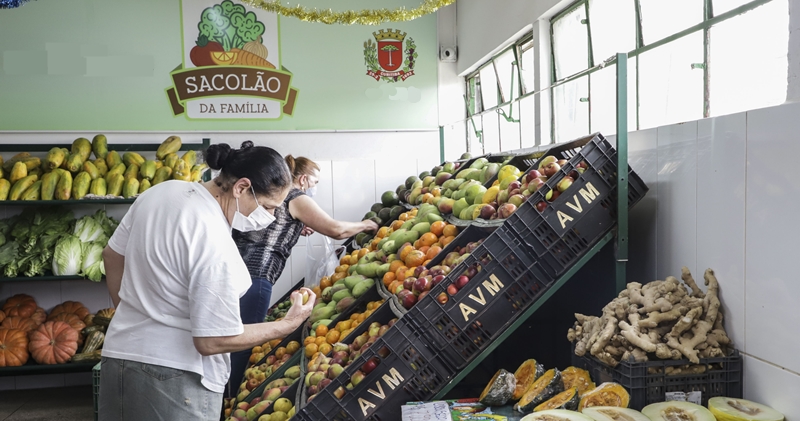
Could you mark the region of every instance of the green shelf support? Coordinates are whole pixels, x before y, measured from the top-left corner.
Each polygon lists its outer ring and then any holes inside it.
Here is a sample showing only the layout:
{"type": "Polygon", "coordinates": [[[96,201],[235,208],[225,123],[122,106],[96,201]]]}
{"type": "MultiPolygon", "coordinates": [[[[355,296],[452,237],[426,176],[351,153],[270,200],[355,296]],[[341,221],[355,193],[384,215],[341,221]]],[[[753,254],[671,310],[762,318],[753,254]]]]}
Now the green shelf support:
{"type": "Polygon", "coordinates": [[[502,343],[570,279],[579,270],[589,261],[607,244],[614,238],[614,232],[609,232],[593,247],[589,250],[540,297],[510,326],[497,338],[490,343],[488,347],[475,357],[475,358],[467,367],[463,369],[434,396],[432,400],[439,400],[462,380],[502,343]]]}
{"type": "Polygon", "coordinates": [[[617,176],[617,234],[615,270],[616,274],[615,293],[625,289],[627,283],[628,239],[628,218],[629,214],[628,205],[628,142],[627,101],[627,63],[628,57],[626,53],[619,53],[616,57],[616,108],[617,120],[616,124],[617,176]]]}

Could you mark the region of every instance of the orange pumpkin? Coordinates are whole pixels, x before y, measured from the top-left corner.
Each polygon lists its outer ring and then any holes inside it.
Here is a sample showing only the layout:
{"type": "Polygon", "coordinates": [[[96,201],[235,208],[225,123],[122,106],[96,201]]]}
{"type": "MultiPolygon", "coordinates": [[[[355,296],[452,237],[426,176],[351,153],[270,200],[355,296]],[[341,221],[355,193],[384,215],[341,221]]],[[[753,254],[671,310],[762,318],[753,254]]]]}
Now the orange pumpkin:
{"type": "Polygon", "coordinates": [[[77,315],[81,320],[87,316],[90,312],[82,303],[74,301],[66,301],[61,304],[57,305],[50,313],[47,320],[53,320],[53,318],[59,314],[64,313],[71,313],[77,315]]]}
{"type": "Polygon", "coordinates": [[[26,294],[17,294],[7,299],[6,303],[3,306],[3,312],[8,316],[14,316],[29,317],[36,311],[37,305],[33,297],[26,294]]]}
{"type": "Polygon", "coordinates": [[[26,317],[14,316],[5,318],[0,324],[0,327],[8,329],[17,329],[22,331],[27,332],[37,329],[38,325],[32,318],[26,317]]]}
{"type": "Polygon", "coordinates": [[[35,330],[30,332],[28,348],[33,358],[37,363],[44,364],[62,364],[68,362],[72,356],[76,353],[78,346],[78,332],[67,324],[61,321],[48,321],[40,326],[35,330]]]}
{"type": "Polygon", "coordinates": [[[66,323],[75,330],[79,332],[86,327],[86,324],[76,315],[72,313],[61,313],[51,317],[50,321],[61,321],[66,323]]]}
{"type": "Polygon", "coordinates": [[[37,307],[36,311],[34,313],[31,317],[31,319],[32,319],[36,322],[37,326],[40,325],[46,321],[47,314],[46,313],[45,309],[41,308],[42,307],[37,307]]]}
{"type": "Polygon", "coordinates": [[[29,341],[26,332],[16,329],[12,329],[0,328],[0,367],[6,367],[21,366],[26,363],[29,357],[28,348],[29,341]]]}

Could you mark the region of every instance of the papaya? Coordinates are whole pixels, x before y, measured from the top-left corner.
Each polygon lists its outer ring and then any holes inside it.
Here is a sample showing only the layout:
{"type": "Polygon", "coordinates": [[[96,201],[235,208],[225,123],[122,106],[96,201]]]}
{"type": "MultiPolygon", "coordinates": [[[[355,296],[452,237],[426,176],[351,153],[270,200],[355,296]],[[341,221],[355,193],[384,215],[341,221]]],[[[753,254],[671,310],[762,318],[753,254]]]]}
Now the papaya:
{"type": "Polygon", "coordinates": [[[10,190],[8,200],[19,200],[23,193],[32,185],[38,180],[38,175],[28,175],[14,183],[10,190]]]}
{"type": "Polygon", "coordinates": [[[173,179],[184,181],[191,181],[191,167],[187,165],[185,161],[179,160],[175,165],[173,169],[173,173],[172,175],[173,179]]]}
{"type": "Polygon", "coordinates": [[[142,179],[148,180],[152,180],[155,175],[156,169],[156,165],[155,161],[150,160],[146,160],[139,169],[139,173],[142,179]]]}
{"type": "Polygon", "coordinates": [[[196,151],[192,150],[188,150],[190,151],[185,152],[181,158],[187,165],[189,168],[193,167],[196,163],[197,159],[197,155],[196,151]]]}
{"type": "Polygon", "coordinates": [[[90,188],[90,193],[97,196],[105,196],[107,193],[107,184],[105,178],[97,178],[92,181],[90,188]]]}
{"type": "Polygon", "coordinates": [[[355,286],[352,290],[352,297],[358,298],[365,294],[371,288],[374,286],[375,282],[373,279],[366,279],[355,286]]]}
{"type": "Polygon", "coordinates": [[[42,176],[41,195],[41,200],[54,200],[55,196],[55,192],[61,173],[57,171],[52,171],[42,176]]]}
{"type": "Polygon", "coordinates": [[[14,165],[18,162],[24,159],[32,157],[29,152],[22,152],[15,155],[10,159],[3,163],[3,170],[7,173],[11,171],[14,165]]]}
{"type": "Polygon", "coordinates": [[[142,193],[151,187],[151,183],[150,180],[144,179],[140,182],[138,194],[139,193],[140,195],[142,193]]]}
{"type": "Polygon", "coordinates": [[[125,152],[122,157],[122,161],[126,166],[130,166],[131,164],[135,164],[139,166],[143,164],[145,160],[139,153],[133,152],[125,152]]]}
{"type": "Polygon", "coordinates": [[[175,153],[171,153],[164,157],[164,165],[169,168],[174,169],[175,166],[180,159],[178,155],[175,153]]]}
{"type": "Polygon", "coordinates": [[[23,162],[16,162],[13,166],[11,171],[9,175],[9,181],[13,184],[19,180],[28,176],[28,172],[27,168],[23,162]]]}
{"type": "Polygon", "coordinates": [[[123,189],[122,194],[124,198],[128,198],[133,197],[137,194],[139,190],[139,182],[137,178],[133,177],[129,178],[125,178],[123,185],[123,189]]]}
{"type": "Polygon", "coordinates": [[[121,163],[120,163],[111,168],[106,174],[105,179],[108,184],[112,176],[117,175],[117,174],[122,175],[126,172],[126,168],[125,164],[121,163]]]}
{"type": "Polygon", "coordinates": [[[166,140],[162,142],[156,152],[157,159],[162,160],[171,153],[176,153],[180,150],[182,143],[180,137],[176,136],[169,136],[166,140]]]}
{"type": "Polygon", "coordinates": [[[60,167],[66,158],[66,156],[63,149],[58,147],[53,147],[48,153],[45,159],[45,165],[48,169],[52,170],[60,167]]]}
{"type": "Polygon", "coordinates": [[[6,200],[8,197],[11,186],[10,182],[8,180],[4,179],[0,179],[0,200],[6,200]]]}
{"type": "Polygon", "coordinates": [[[199,170],[192,170],[190,174],[190,181],[193,182],[198,182],[202,180],[203,171],[199,170]]]}
{"type": "Polygon", "coordinates": [[[93,153],[97,159],[103,159],[107,156],[108,152],[107,139],[105,135],[99,134],[92,139],[91,145],[93,153]]]}
{"type": "Polygon", "coordinates": [[[93,163],[97,169],[101,177],[105,177],[109,170],[109,169],[105,160],[100,158],[97,158],[93,163]]]}
{"type": "Polygon", "coordinates": [[[42,180],[37,180],[21,194],[20,200],[27,201],[39,200],[40,199],[42,180]]]}
{"type": "Polygon", "coordinates": [[[114,196],[122,196],[123,184],[125,180],[124,176],[121,174],[114,174],[107,180],[107,194],[114,196]]]}
{"type": "Polygon", "coordinates": [[[138,178],[139,170],[139,165],[134,163],[130,163],[132,164],[127,165],[126,171],[122,174],[126,180],[131,178],[136,179],[138,178]]]}
{"type": "Polygon", "coordinates": [[[158,169],[156,172],[155,176],[152,181],[152,185],[156,185],[161,182],[169,180],[172,174],[172,170],[169,166],[165,166],[158,169]]]}
{"type": "Polygon", "coordinates": [[[68,171],[64,171],[60,174],[54,195],[56,200],[68,200],[71,198],[72,186],[73,179],[72,174],[68,171]]]}
{"type": "Polygon", "coordinates": [[[155,166],[156,170],[157,170],[164,166],[164,164],[162,160],[155,160],[155,166]]]}
{"type": "Polygon", "coordinates": [[[116,151],[110,151],[106,156],[105,161],[106,159],[107,167],[110,169],[123,162],[118,152],[116,151]]]}
{"type": "Polygon", "coordinates": [[[92,180],[94,180],[100,177],[101,176],[99,171],[95,165],[90,161],[85,161],[83,164],[83,171],[87,173],[88,173],[92,180]]]}
{"type": "Polygon", "coordinates": [[[88,160],[89,157],[92,151],[92,145],[88,139],[81,137],[72,142],[71,154],[76,155],[80,155],[82,159],[82,162],[88,160]]]}
{"type": "Polygon", "coordinates": [[[82,171],[75,176],[72,185],[72,198],[76,200],[82,199],[88,192],[92,181],[91,177],[86,171],[82,171]]]}
{"type": "Polygon", "coordinates": [[[82,170],[83,166],[84,160],[81,154],[73,154],[75,153],[69,155],[66,162],[66,169],[72,173],[76,173],[82,170]]]}

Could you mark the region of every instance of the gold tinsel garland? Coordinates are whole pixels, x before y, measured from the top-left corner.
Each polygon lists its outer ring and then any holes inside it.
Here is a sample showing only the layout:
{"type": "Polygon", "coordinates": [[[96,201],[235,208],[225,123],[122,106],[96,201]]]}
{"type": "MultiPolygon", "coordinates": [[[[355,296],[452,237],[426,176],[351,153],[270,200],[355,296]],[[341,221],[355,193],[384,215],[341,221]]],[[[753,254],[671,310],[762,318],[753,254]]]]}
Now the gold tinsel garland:
{"type": "Polygon", "coordinates": [[[403,7],[392,10],[384,9],[370,9],[358,11],[352,11],[334,12],[330,9],[326,10],[311,9],[298,5],[294,7],[282,6],[279,0],[240,0],[244,3],[256,8],[286,16],[297,18],[303,21],[312,22],[319,22],[327,24],[362,25],[377,25],[387,22],[401,22],[410,21],[429,14],[433,13],[440,8],[453,3],[457,0],[426,0],[418,7],[408,10],[403,7]]]}

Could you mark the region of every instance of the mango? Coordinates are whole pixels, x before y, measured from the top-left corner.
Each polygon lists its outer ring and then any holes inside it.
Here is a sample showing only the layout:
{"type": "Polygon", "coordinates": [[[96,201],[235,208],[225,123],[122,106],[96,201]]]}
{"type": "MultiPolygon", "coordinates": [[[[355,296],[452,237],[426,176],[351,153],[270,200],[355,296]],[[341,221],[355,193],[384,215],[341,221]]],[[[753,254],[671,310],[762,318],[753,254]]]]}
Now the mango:
{"type": "Polygon", "coordinates": [[[481,203],[486,204],[488,204],[494,202],[497,198],[497,196],[500,190],[500,186],[493,186],[486,190],[482,197],[481,203]]]}
{"type": "Polygon", "coordinates": [[[344,298],[347,297],[352,297],[353,295],[347,288],[344,289],[333,294],[332,299],[332,301],[338,302],[344,298]]]}
{"type": "Polygon", "coordinates": [[[367,279],[362,275],[355,275],[353,276],[349,276],[345,278],[344,279],[344,283],[348,290],[352,290],[357,284],[365,279],[367,279]]]}
{"type": "Polygon", "coordinates": [[[467,176],[474,173],[480,174],[480,171],[476,169],[472,168],[467,168],[460,171],[456,174],[456,178],[459,179],[471,179],[467,176]]]}
{"type": "Polygon", "coordinates": [[[430,230],[431,224],[428,222],[419,222],[413,226],[412,231],[416,231],[417,232],[421,235],[431,231],[430,230]]]}
{"type": "Polygon", "coordinates": [[[474,209],[478,206],[473,204],[474,205],[469,205],[468,207],[461,211],[460,215],[459,213],[459,218],[465,220],[472,220],[474,211],[474,209]]]}
{"type": "Polygon", "coordinates": [[[330,307],[326,306],[318,309],[313,310],[311,315],[308,320],[313,323],[319,321],[326,319],[330,319],[335,312],[335,308],[330,307]]]}
{"type": "Polygon", "coordinates": [[[343,312],[348,308],[355,302],[356,298],[352,297],[354,296],[348,296],[350,297],[345,297],[338,301],[335,307],[335,311],[339,313],[343,312]]]}
{"type": "Polygon", "coordinates": [[[483,157],[475,159],[470,165],[469,168],[474,169],[480,169],[484,168],[485,165],[489,164],[489,162],[487,158],[483,157]]]}
{"type": "Polygon", "coordinates": [[[452,207],[453,212],[453,216],[460,217],[462,211],[469,207],[471,205],[463,198],[459,198],[461,199],[456,200],[452,207]]]}
{"type": "Polygon", "coordinates": [[[368,290],[374,286],[375,282],[373,279],[366,279],[355,286],[352,292],[353,297],[358,298],[365,294],[368,290]]]}

